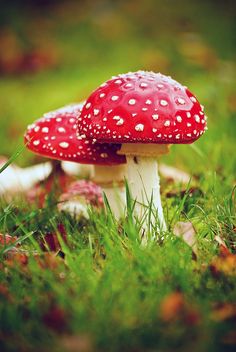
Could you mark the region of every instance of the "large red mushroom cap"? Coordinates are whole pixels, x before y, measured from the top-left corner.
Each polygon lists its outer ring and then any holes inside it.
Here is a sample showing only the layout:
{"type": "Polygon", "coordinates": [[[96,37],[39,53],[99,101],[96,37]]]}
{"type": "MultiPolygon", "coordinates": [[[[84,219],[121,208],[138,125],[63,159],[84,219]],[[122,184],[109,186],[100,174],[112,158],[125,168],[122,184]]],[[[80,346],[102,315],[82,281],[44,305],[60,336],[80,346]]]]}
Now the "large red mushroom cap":
{"type": "Polygon", "coordinates": [[[99,144],[94,140],[87,140],[84,134],[80,136],[77,133],[77,125],[80,119],[82,104],[72,104],[57,110],[44,114],[44,116],[28,127],[27,131],[25,134],[25,142],[28,148],[35,153],[50,158],[60,160],[66,160],[86,164],[113,165],[125,163],[125,157],[117,154],[117,152],[121,145],[113,144],[99,144]]]}
{"type": "Polygon", "coordinates": [[[87,100],[82,110],[79,120],[79,131],[90,138],[97,138],[100,143],[106,142],[133,143],[137,142],[148,143],[166,143],[170,144],[183,143],[192,143],[202,135],[206,129],[206,118],[202,107],[196,98],[187,88],[168,76],[158,73],[139,71],[137,72],[124,74],[114,77],[103,84],[93,92],[87,100]]]}

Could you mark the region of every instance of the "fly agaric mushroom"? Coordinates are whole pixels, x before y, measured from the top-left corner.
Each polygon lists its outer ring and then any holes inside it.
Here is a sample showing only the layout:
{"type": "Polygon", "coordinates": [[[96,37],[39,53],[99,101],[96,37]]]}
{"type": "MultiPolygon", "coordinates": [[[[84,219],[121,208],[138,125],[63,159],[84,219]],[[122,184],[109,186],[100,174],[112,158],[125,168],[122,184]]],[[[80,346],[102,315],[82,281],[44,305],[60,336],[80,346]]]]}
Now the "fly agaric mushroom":
{"type": "Polygon", "coordinates": [[[85,103],[80,116],[78,128],[80,133],[84,133],[89,138],[96,138],[98,143],[118,143],[122,144],[119,154],[125,155],[127,160],[127,171],[128,181],[132,197],[136,200],[136,213],[142,216],[152,199],[153,208],[157,210],[160,228],[166,229],[161,202],[158,172],[156,159],[162,154],[168,153],[169,144],[191,143],[198,139],[207,128],[203,108],[192,93],[178,82],[164,75],[151,72],[138,71],[134,73],[121,74],[105,82],[92,93],[85,103]]]}
{"type": "Polygon", "coordinates": [[[94,174],[93,181],[101,186],[116,217],[120,216],[123,203],[124,203],[124,188],[123,183],[126,159],[123,155],[118,155],[117,152],[121,145],[114,144],[97,144],[94,139],[90,141],[86,139],[85,135],[77,135],[77,126],[83,104],[73,104],[51,112],[46,114],[30,126],[25,134],[25,143],[30,150],[37,154],[54,159],[71,161],[83,164],[94,164],[94,174]]]}
{"type": "Polygon", "coordinates": [[[82,180],[71,183],[66,192],[61,195],[59,199],[58,208],[60,211],[64,211],[69,212],[72,216],[75,215],[78,217],[81,216],[88,218],[87,204],[88,205],[90,204],[96,208],[103,207],[102,189],[94,183],[90,181],[82,180]]]}

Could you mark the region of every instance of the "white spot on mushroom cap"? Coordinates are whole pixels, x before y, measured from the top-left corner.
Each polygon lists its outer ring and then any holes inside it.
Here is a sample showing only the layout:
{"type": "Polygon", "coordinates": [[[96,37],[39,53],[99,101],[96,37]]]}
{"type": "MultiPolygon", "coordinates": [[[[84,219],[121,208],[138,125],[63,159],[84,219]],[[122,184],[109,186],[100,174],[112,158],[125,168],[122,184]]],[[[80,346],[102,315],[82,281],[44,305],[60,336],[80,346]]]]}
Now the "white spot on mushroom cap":
{"type": "Polygon", "coordinates": [[[119,96],[112,96],[111,99],[113,101],[117,101],[119,98],[119,96]]]}
{"type": "Polygon", "coordinates": [[[169,103],[165,100],[164,99],[160,100],[160,105],[163,106],[167,106],[168,104],[169,103]]]}
{"type": "Polygon", "coordinates": [[[37,146],[41,143],[40,142],[39,140],[35,140],[34,142],[33,140],[33,145],[36,146],[37,146]]]}
{"type": "Polygon", "coordinates": [[[178,115],[176,118],[177,121],[181,123],[182,121],[182,117],[178,115]]]}
{"type": "Polygon", "coordinates": [[[184,105],[185,104],[185,100],[182,98],[177,98],[177,101],[180,105],[184,105]]]}
{"type": "Polygon", "coordinates": [[[48,133],[49,132],[49,128],[47,127],[43,127],[42,129],[42,133],[48,133]]]}
{"type": "Polygon", "coordinates": [[[147,83],[143,82],[140,84],[141,89],[142,88],[145,88],[149,85],[147,83]]]}
{"type": "Polygon", "coordinates": [[[158,120],[159,116],[158,114],[153,114],[152,116],[153,120],[158,120]]]}
{"type": "Polygon", "coordinates": [[[200,119],[199,115],[195,114],[197,115],[194,115],[195,121],[198,123],[200,123],[200,119]]]}
{"type": "Polygon", "coordinates": [[[67,142],[60,142],[59,145],[61,148],[66,149],[69,147],[69,143],[67,142]]]}
{"type": "Polygon", "coordinates": [[[164,126],[168,127],[169,125],[170,127],[170,120],[166,120],[164,123],[164,126]]]}
{"type": "Polygon", "coordinates": [[[144,129],[144,125],[142,124],[138,124],[135,126],[135,130],[138,131],[143,131],[144,129]]]}
{"type": "Polygon", "coordinates": [[[135,105],[136,104],[136,100],[134,99],[130,99],[128,102],[129,105],[135,105]]]}
{"type": "Polygon", "coordinates": [[[105,93],[102,93],[98,96],[101,98],[105,97],[105,93]]]}
{"type": "Polygon", "coordinates": [[[91,103],[89,101],[85,106],[86,109],[89,109],[91,105],[91,103]]]}
{"type": "Polygon", "coordinates": [[[102,153],[99,155],[103,158],[107,158],[108,156],[108,154],[106,153],[102,153]]]}
{"type": "Polygon", "coordinates": [[[153,102],[149,99],[147,99],[145,103],[147,105],[151,105],[152,103],[153,102]]]}
{"type": "Polygon", "coordinates": [[[35,132],[38,132],[40,129],[39,125],[38,127],[37,125],[34,129],[35,132]]]}
{"type": "Polygon", "coordinates": [[[154,133],[158,131],[157,130],[156,128],[152,128],[152,130],[154,133]]]}
{"type": "Polygon", "coordinates": [[[100,110],[98,109],[94,109],[94,116],[97,116],[99,114],[100,110]]]}
{"type": "Polygon", "coordinates": [[[191,117],[191,113],[189,112],[186,113],[187,118],[190,118],[191,117]]]}
{"type": "Polygon", "coordinates": [[[116,125],[119,126],[123,125],[124,124],[124,120],[121,118],[117,121],[116,125]]]}
{"type": "Polygon", "coordinates": [[[56,117],[56,122],[61,122],[62,120],[62,118],[58,117],[57,119],[56,117]]]}

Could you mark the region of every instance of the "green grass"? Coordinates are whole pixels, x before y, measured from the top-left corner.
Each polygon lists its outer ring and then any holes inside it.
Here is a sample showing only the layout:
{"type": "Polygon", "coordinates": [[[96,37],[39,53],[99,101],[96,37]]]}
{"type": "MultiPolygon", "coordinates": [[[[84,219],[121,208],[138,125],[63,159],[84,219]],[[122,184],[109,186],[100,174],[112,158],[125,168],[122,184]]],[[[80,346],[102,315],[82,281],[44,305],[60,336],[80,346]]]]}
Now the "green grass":
{"type": "MultiPolygon", "coordinates": [[[[187,192],[184,197],[178,184],[161,179],[162,200],[169,231],[163,235],[155,233],[157,239],[142,247],[138,233],[139,223],[134,219],[129,198],[128,216],[117,223],[109,212],[99,214],[91,208],[89,220],[73,218],[66,214],[58,212],[53,194],[49,195],[45,207],[41,209],[27,203],[21,194],[7,203],[3,198],[0,205],[0,233],[16,236],[22,254],[12,255],[12,246],[0,246],[0,351],[7,351],[145,351],[218,352],[235,350],[235,305],[236,290],[235,257],[221,255],[215,236],[219,236],[235,256],[236,243],[235,182],[236,161],[235,154],[236,109],[235,104],[235,49],[233,44],[234,22],[229,11],[222,19],[222,9],[219,4],[213,9],[211,3],[190,4],[188,10],[184,7],[167,9],[167,3],[160,2],[159,13],[151,0],[145,6],[137,2],[135,9],[120,2],[115,11],[113,7],[103,10],[83,5],[77,15],[83,17],[79,26],[68,17],[68,12],[48,11],[45,17],[28,17],[29,25],[42,23],[41,27],[30,27],[38,41],[38,28],[43,28],[49,39],[54,38],[61,55],[59,65],[53,69],[37,73],[2,77],[0,84],[0,123],[1,153],[23,167],[40,160],[25,149],[20,150],[26,126],[45,112],[74,101],[81,101],[100,83],[117,73],[140,69],[151,69],[169,74],[190,88],[205,106],[209,129],[203,137],[193,145],[173,146],[169,155],[161,161],[188,172],[193,177],[189,187],[195,187],[195,193],[187,192]],[[187,47],[192,44],[182,40],[187,17],[190,30],[199,36],[203,52],[209,48],[214,51],[214,58],[209,57],[201,64],[196,57],[191,62],[180,48],[180,43],[187,47]],[[187,243],[173,235],[173,228],[177,221],[191,221],[196,229],[198,252],[196,259],[187,243]],[[47,233],[57,233],[62,250],[56,254],[42,251],[40,245],[47,233]],[[63,243],[57,224],[64,224],[68,243],[63,243]],[[213,16],[200,16],[205,10],[213,16]],[[29,263],[24,262],[26,252],[29,263]],[[77,349],[71,348],[76,341],[77,349]]],[[[19,15],[11,24],[22,37],[30,40],[29,29],[19,15]]]]}

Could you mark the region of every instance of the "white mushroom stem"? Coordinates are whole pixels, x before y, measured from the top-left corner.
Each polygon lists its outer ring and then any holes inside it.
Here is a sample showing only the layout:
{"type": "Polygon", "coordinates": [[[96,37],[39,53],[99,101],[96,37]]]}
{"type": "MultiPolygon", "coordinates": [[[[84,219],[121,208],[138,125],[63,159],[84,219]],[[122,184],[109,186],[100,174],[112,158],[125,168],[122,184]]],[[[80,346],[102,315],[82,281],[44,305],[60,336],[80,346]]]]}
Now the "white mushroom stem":
{"type": "Polygon", "coordinates": [[[125,192],[124,181],[126,174],[126,164],[109,166],[94,165],[94,174],[92,180],[101,187],[107,198],[109,204],[114,215],[117,220],[124,214],[125,203],[125,192]]]}
{"type": "MultiPolygon", "coordinates": [[[[151,222],[154,223],[158,218],[160,229],[166,230],[166,228],[161,201],[160,190],[160,181],[158,173],[158,163],[154,158],[150,157],[128,156],[127,159],[127,168],[128,182],[130,191],[132,198],[136,201],[135,212],[141,220],[144,216],[148,217],[149,210],[151,210],[151,222]],[[153,213],[157,210],[157,214],[153,213]],[[149,208],[152,204],[152,209],[149,208]]],[[[145,221],[146,224],[149,221],[145,221]]]]}
{"type": "Polygon", "coordinates": [[[148,228],[150,218],[151,225],[155,225],[156,221],[158,221],[160,230],[165,231],[166,227],[161,201],[160,190],[160,182],[158,172],[158,168],[157,157],[168,152],[168,145],[154,145],[150,144],[146,145],[136,144],[123,144],[120,153],[126,155],[127,163],[127,173],[128,183],[132,199],[136,201],[135,210],[135,214],[141,219],[146,216],[143,227],[146,232],[148,228]],[[149,218],[149,210],[151,210],[151,215],[149,218]],[[152,205],[152,209],[150,209],[150,205],[152,205]]]}
{"type": "Polygon", "coordinates": [[[82,164],[81,164],[74,162],[66,161],[62,161],[61,164],[63,170],[68,174],[74,176],[78,176],[81,178],[90,178],[92,173],[92,169],[93,169],[92,165],[82,164]]]}

